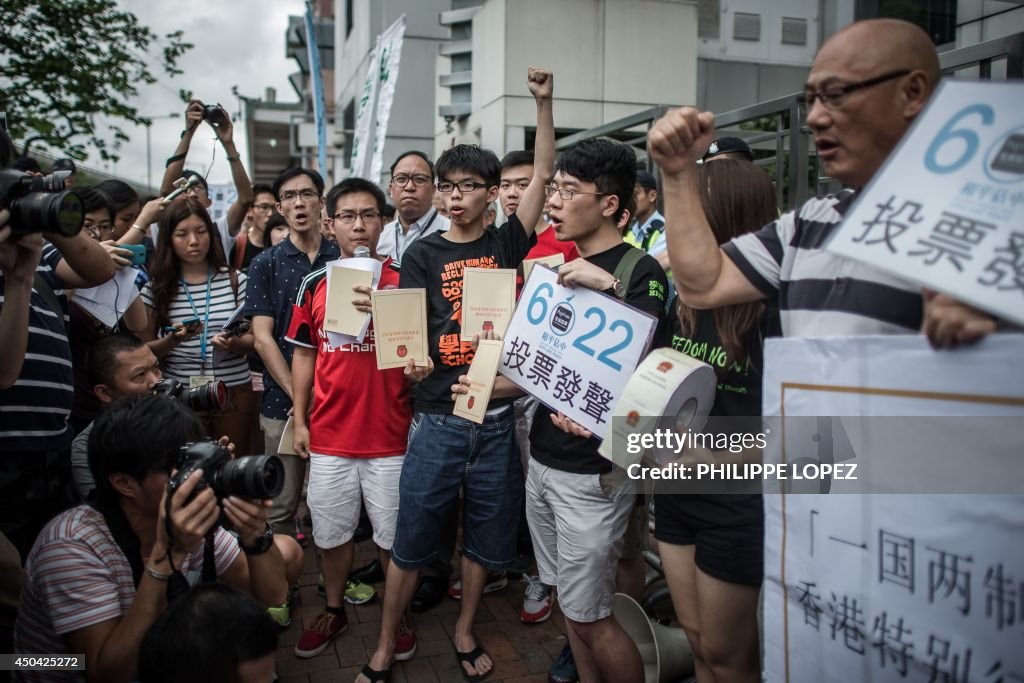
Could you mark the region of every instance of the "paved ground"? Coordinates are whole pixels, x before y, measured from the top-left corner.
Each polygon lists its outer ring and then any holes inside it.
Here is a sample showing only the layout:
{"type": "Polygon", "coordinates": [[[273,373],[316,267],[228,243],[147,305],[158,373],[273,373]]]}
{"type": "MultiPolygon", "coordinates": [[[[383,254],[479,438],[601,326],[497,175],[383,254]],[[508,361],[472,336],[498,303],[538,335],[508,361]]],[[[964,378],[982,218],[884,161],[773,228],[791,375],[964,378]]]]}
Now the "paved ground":
{"type": "MultiPolygon", "coordinates": [[[[379,631],[381,609],[379,599],[359,607],[347,606],[350,627],[321,655],[310,660],[294,657],[293,648],[305,626],[323,610],[324,601],[317,593],[318,570],[311,546],[306,551],[306,568],[300,580],[300,601],[292,611],[293,625],[279,639],[278,672],[282,683],[351,683],[375,648],[379,631]]],[[[477,620],[476,634],[495,662],[496,670],[488,680],[497,683],[547,683],[547,668],[566,642],[561,614],[556,608],[551,618],[543,624],[527,626],[518,619],[524,584],[511,580],[506,589],[484,596],[477,620]]],[[[418,636],[418,652],[411,661],[396,664],[391,681],[395,683],[457,683],[461,681],[450,638],[455,624],[459,603],[446,597],[443,602],[426,613],[415,615],[415,626],[418,636]]],[[[356,566],[361,566],[372,559],[375,549],[368,540],[357,548],[356,566]]]]}

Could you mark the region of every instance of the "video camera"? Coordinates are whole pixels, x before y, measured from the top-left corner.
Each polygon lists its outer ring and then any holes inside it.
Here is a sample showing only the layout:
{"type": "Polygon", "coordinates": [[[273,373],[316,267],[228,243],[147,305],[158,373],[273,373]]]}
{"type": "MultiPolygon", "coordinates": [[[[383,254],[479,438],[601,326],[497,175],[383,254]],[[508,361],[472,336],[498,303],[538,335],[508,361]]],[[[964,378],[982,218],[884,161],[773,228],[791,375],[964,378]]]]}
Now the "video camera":
{"type": "Polygon", "coordinates": [[[215,441],[206,440],[181,446],[176,473],[168,480],[168,500],[194,471],[201,468],[203,472],[203,479],[193,492],[193,496],[207,487],[211,487],[219,502],[229,496],[260,500],[277,497],[283,489],[285,473],[282,461],[275,455],[257,455],[232,458],[228,450],[215,441]]]}
{"type": "Polygon", "coordinates": [[[190,388],[172,379],[166,378],[156,384],[151,390],[153,394],[175,399],[195,412],[206,412],[214,410],[224,410],[228,404],[227,388],[222,380],[215,380],[201,386],[190,388]]]}

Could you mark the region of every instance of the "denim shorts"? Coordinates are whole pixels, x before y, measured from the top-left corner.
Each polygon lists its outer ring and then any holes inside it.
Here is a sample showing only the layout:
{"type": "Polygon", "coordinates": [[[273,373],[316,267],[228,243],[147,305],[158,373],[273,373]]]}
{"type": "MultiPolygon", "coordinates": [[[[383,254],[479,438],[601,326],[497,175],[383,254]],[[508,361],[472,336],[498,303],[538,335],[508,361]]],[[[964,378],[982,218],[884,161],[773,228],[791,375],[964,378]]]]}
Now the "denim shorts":
{"type": "Polygon", "coordinates": [[[410,440],[399,484],[399,509],[391,560],[404,569],[421,569],[435,559],[443,527],[452,507],[458,505],[460,490],[463,496],[463,555],[492,571],[505,569],[513,562],[516,551],[516,535],[523,496],[524,480],[515,438],[514,411],[509,407],[497,415],[488,415],[481,426],[454,415],[416,413],[410,429],[410,440]]]}

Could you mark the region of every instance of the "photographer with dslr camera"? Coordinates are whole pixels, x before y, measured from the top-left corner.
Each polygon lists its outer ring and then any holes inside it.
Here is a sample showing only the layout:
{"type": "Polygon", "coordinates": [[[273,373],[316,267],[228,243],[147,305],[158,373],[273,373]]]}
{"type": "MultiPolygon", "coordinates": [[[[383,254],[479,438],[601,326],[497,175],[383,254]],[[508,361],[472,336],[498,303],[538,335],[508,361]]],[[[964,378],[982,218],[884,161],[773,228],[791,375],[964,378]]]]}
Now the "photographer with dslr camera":
{"type": "Polygon", "coordinates": [[[69,503],[68,449],[73,435],[66,422],[72,406],[73,388],[71,350],[67,335],[68,305],[65,288],[95,286],[111,279],[117,268],[102,246],[80,232],[84,216],[78,196],[63,189],[63,176],[35,176],[7,167],[13,145],[4,130],[0,129],[0,207],[6,240],[0,247],[0,336],[5,342],[0,367],[0,500],[0,528],[24,556],[45,521],[69,503]]]}
{"type": "Polygon", "coordinates": [[[167,161],[165,172],[161,185],[160,194],[165,197],[173,190],[175,181],[182,177],[196,176],[200,183],[189,190],[187,196],[196,198],[204,208],[208,209],[212,204],[207,183],[204,177],[196,171],[184,169],[185,161],[194,135],[204,121],[213,129],[224,150],[226,159],[229,164],[237,196],[225,215],[217,220],[216,224],[225,255],[231,255],[235,237],[239,232],[254,198],[252,186],[233,140],[233,127],[230,116],[221,105],[205,105],[201,100],[191,99],[185,111],[185,127],[178,145],[173,154],[167,161]]]}
{"type": "MultiPolygon", "coordinates": [[[[176,401],[151,395],[121,399],[110,406],[97,420],[89,440],[89,462],[96,484],[95,502],[65,511],[46,526],[26,559],[26,575],[15,633],[16,653],[85,653],[85,672],[70,674],[67,680],[115,682],[135,679],[138,648],[145,633],[171,600],[187,591],[189,586],[219,580],[251,594],[266,606],[284,603],[289,589],[285,561],[266,521],[270,500],[280,488],[281,465],[274,457],[256,456],[231,460],[227,447],[205,439],[204,427],[194,413],[176,401]],[[238,539],[219,525],[228,522],[238,539]]],[[[53,680],[53,673],[22,672],[24,681],[53,680]]]]}

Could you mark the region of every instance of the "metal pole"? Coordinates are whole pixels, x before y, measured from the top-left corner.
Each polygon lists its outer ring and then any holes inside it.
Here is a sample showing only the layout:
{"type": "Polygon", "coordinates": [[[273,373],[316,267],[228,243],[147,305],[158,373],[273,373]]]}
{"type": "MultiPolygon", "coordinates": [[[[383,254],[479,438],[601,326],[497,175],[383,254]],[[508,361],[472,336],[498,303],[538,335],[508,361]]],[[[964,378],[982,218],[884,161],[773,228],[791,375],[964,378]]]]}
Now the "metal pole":
{"type": "Polygon", "coordinates": [[[146,155],[147,187],[147,191],[152,189],[151,174],[151,149],[150,132],[151,124],[146,125],[146,155]]]}

